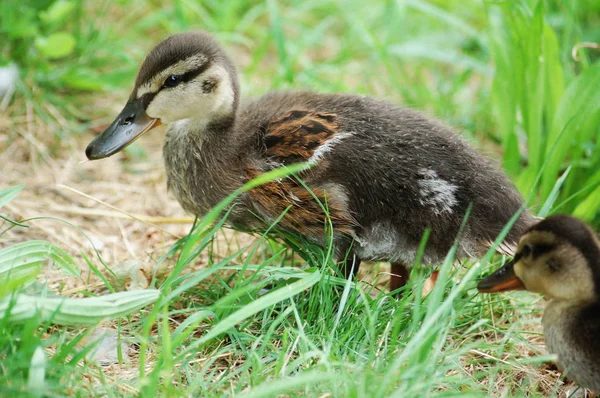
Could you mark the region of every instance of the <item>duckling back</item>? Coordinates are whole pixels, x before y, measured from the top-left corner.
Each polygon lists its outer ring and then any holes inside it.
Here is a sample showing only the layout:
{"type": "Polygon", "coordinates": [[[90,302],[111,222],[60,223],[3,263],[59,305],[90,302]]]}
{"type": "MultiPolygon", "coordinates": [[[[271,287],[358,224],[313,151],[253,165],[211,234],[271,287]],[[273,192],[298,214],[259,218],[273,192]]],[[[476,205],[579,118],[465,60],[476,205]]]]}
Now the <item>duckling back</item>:
{"type": "MultiPolygon", "coordinates": [[[[253,147],[252,162],[283,164],[307,161],[315,163],[311,173],[306,175],[305,182],[311,188],[327,187],[342,210],[353,218],[350,234],[357,242],[356,253],[361,259],[399,261],[412,265],[420,241],[427,227],[431,229],[424,260],[429,263],[441,261],[454,242],[468,207],[473,206],[459,250],[461,256],[481,254],[487,248],[522,205],[522,197],[500,168],[476,151],[449,128],[415,111],[401,108],[387,102],[363,96],[305,93],[272,93],[244,106],[238,116],[239,136],[246,137],[245,148],[253,147]],[[287,134],[276,134],[271,130],[287,128],[287,134]],[[290,154],[275,158],[268,155],[273,152],[290,154]],[[297,145],[304,148],[315,147],[313,151],[299,151],[297,145]],[[311,112],[318,114],[311,119],[305,115],[311,112]],[[248,138],[249,130],[257,133],[248,138]],[[283,149],[278,152],[272,148],[278,146],[283,149]],[[294,138],[299,130],[303,135],[294,138]],[[305,118],[298,124],[297,118],[305,118]]],[[[514,225],[506,240],[509,246],[514,246],[519,236],[534,219],[525,211],[514,225]]]]}

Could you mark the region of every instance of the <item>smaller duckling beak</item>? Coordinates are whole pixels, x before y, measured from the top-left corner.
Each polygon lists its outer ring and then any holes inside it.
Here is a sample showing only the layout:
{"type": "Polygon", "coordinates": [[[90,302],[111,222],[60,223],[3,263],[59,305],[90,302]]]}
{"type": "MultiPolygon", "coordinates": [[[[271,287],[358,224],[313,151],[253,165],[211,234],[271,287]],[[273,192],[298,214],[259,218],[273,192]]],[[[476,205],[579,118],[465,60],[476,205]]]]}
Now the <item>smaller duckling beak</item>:
{"type": "Polygon", "coordinates": [[[479,282],[477,288],[482,293],[488,293],[501,292],[513,290],[525,290],[525,287],[523,283],[516,275],[514,271],[514,261],[510,261],[490,275],[479,282]]]}
{"type": "Polygon", "coordinates": [[[89,160],[94,160],[108,157],[120,151],[137,139],[144,133],[161,124],[160,120],[151,118],[147,115],[141,101],[137,100],[130,100],[111,125],[92,141],[86,148],[86,155],[89,160]]]}

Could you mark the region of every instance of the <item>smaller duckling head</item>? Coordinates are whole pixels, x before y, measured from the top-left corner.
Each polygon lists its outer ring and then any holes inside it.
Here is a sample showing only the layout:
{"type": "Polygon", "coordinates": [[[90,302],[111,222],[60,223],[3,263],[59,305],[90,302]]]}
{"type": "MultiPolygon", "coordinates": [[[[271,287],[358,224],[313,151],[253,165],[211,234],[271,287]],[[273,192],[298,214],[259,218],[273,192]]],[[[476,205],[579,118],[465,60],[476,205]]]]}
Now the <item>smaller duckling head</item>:
{"type": "Polygon", "coordinates": [[[211,124],[226,125],[233,123],[238,102],[239,88],[235,67],[216,41],[209,34],[200,31],[176,34],[165,39],[150,51],[139,69],[133,90],[127,103],[113,123],[87,147],[86,154],[89,160],[104,158],[120,151],[144,133],[161,124],[189,120],[200,126],[207,126],[211,124]]]}
{"type": "Polygon", "coordinates": [[[584,223],[576,218],[564,215],[555,215],[548,218],[532,226],[520,239],[514,259],[479,283],[478,288],[480,292],[489,293],[523,289],[542,294],[551,299],[578,302],[588,302],[597,301],[600,296],[600,246],[594,232],[584,223]]]}

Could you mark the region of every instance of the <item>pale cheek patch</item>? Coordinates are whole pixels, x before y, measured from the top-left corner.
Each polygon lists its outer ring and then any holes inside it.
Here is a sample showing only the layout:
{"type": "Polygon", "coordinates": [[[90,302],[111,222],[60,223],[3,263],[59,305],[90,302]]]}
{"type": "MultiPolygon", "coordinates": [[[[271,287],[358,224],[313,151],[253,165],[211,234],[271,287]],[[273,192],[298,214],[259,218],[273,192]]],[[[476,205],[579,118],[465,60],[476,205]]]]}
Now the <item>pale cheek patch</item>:
{"type": "Polygon", "coordinates": [[[146,112],[149,117],[160,119],[162,123],[170,123],[183,118],[181,115],[182,108],[174,96],[172,92],[160,92],[147,107],[146,112]]]}
{"type": "MultiPolygon", "coordinates": [[[[545,256],[527,260],[520,260],[514,266],[515,275],[525,284],[526,290],[541,294],[552,300],[587,302],[595,301],[595,292],[592,272],[581,254],[573,246],[562,243],[558,248],[554,249],[551,256],[545,256]],[[556,269],[551,269],[546,262],[551,258],[561,265],[556,269]]],[[[532,243],[532,241],[545,242],[537,239],[542,233],[536,231],[527,235],[526,243],[532,243]]],[[[520,246],[522,246],[525,239],[522,239],[520,246]]]]}
{"type": "Polygon", "coordinates": [[[547,295],[547,290],[544,285],[544,280],[540,276],[539,271],[533,269],[533,265],[524,263],[522,259],[514,265],[515,275],[522,281],[525,286],[526,290],[532,292],[547,295]]]}
{"type": "Polygon", "coordinates": [[[210,114],[209,109],[211,105],[206,96],[202,92],[200,85],[201,81],[195,80],[167,90],[161,90],[154,98],[148,106],[146,110],[147,115],[153,118],[159,118],[164,123],[171,123],[180,120],[193,118],[196,119],[200,117],[201,119],[208,118],[210,114]]]}
{"type": "Polygon", "coordinates": [[[436,171],[429,169],[420,169],[419,173],[423,178],[418,180],[420,198],[419,199],[420,205],[431,207],[435,214],[452,213],[452,209],[458,202],[455,196],[456,191],[459,190],[457,186],[439,177],[436,171]]]}
{"type": "Polygon", "coordinates": [[[151,118],[160,118],[164,124],[186,119],[194,119],[197,125],[206,125],[212,120],[223,115],[227,115],[233,110],[234,92],[227,70],[219,66],[213,66],[193,80],[183,83],[176,87],[159,91],[145,111],[151,118]],[[212,82],[210,87],[213,91],[205,93],[206,81],[212,82]]]}
{"type": "Polygon", "coordinates": [[[209,95],[214,103],[212,111],[218,115],[226,114],[232,111],[235,96],[232,82],[227,70],[220,66],[213,68],[211,68],[209,73],[206,73],[207,76],[211,76],[207,79],[212,79],[218,82],[213,90],[209,95]]]}
{"type": "Polygon", "coordinates": [[[561,247],[554,252],[558,262],[562,265],[558,272],[561,274],[553,278],[553,289],[559,297],[572,300],[587,301],[591,301],[595,299],[594,277],[585,258],[576,248],[569,244],[562,244],[561,247]]]}

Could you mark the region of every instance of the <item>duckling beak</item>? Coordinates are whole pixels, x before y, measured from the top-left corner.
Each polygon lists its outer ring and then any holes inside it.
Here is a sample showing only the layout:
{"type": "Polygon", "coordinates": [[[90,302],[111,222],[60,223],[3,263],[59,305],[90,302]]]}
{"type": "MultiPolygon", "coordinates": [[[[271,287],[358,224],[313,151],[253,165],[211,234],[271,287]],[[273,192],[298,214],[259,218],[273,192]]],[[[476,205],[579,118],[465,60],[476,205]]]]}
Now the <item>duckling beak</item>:
{"type": "Polygon", "coordinates": [[[108,157],[120,151],[130,144],[146,132],[161,124],[160,120],[151,118],[147,115],[141,101],[137,100],[130,100],[112,124],[91,142],[86,149],[86,155],[89,160],[94,160],[108,157]]]}
{"type": "Polygon", "coordinates": [[[485,293],[503,292],[513,290],[524,290],[525,288],[523,283],[516,275],[514,271],[514,261],[510,261],[490,275],[479,282],[477,287],[480,292],[485,293]]]}

